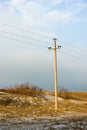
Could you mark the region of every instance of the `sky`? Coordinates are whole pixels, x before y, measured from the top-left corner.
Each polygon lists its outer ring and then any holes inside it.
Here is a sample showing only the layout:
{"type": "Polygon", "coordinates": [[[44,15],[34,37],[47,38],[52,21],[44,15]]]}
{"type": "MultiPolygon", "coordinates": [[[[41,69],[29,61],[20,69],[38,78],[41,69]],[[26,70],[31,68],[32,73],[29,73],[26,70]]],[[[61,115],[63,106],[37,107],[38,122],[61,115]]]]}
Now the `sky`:
{"type": "Polygon", "coordinates": [[[13,86],[17,84],[28,83],[28,82],[37,86],[43,89],[54,90],[54,65],[53,60],[54,54],[53,50],[48,50],[48,47],[54,47],[53,38],[57,38],[57,46],[60,45],[62,46],[61,49],[57,49],[57,61],[58,87],[63,87],[68,90],[77,91],[87,91],[87,0],[43,0],[45,1],[37,0],[0,0],[0,60],[0,88],[4,87],[13,86]]]}

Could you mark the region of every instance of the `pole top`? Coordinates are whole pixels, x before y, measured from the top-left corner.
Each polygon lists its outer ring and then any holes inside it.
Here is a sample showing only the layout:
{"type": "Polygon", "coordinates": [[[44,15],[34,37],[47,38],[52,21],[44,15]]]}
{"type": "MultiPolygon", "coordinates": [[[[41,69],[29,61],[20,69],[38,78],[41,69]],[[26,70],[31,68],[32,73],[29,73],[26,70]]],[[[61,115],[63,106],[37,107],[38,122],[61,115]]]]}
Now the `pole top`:
{"type": "Polygon", "coordinates": [[[58,38],[53,38],[54,41],[58,40],[56,39],[58,38]]]}

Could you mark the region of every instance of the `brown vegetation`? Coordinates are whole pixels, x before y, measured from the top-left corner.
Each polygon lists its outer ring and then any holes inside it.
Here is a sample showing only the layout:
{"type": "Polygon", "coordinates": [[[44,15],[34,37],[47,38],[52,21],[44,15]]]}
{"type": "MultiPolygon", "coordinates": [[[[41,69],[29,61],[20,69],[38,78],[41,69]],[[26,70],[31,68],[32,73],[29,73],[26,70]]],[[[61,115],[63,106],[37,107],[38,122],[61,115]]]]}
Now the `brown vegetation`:
{"type": "Polygon", "coordinates": [[[72,92],[64,91],[60,91],[59,93],[59,97],[63,98],[64,99],[71,99],[80,100],[87,101],[87,92],[72,92]]]}
{"type": "Polygon", "coordinates": [[[43,90],[33,85],[27,84],[23,84],[21,85],[17,85],[14,87],[7,88],[3,89],[0,90],[0,113],[2,116],[9,117],[13,117],[17,116],[22,117],[32,116],[30,117],[45,116],[55,116],[64,115],[67,113],[71,114],[72,115],[78,115],[81,113],[86,114],[87,112],[87,92],[75,92],[61,91],[57,94],[59,94],[58,103],[58,109],[59,110],[55,111],[54,106],[54,91],[51,91],[43,90]]]}
{"type": "Polygon", "coordinates": [[[36,96],[42,96],[43,91],[42,90],[42,89],[34,85],[32,85],[28,83],[24,84],[18,85],[15,85],[15,87],[11,87],[2,89],[0,89],[0,91],[8,93],[18,94],[31,96],[35,97],[36,96]]]}

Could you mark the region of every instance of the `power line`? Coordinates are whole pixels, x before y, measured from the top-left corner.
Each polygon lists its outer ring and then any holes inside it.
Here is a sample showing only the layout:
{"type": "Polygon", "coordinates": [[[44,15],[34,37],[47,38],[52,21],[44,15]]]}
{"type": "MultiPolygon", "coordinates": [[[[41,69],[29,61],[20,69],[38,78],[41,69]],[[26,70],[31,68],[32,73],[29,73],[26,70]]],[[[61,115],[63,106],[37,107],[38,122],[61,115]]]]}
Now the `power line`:
{"type": "MultiPolygon", "coordinates": [[[[1,25],[3,25],[3,26],[7,26],[7,27],[13,28],[18,30],[25,31],[25,32],[32,33],[32,34],[40,35],[44,37],[46,37],[52,39],[53,38],[42,34],[41,33],[33,32],[33,31],[30,31],[25,29],[21,29],[21,28],[12,25],[9,25],[4,23],[0,23],[1,25]]],[[[7,31],[3,31],[1,30],[1,32],[7,33],[11,35],[14,35],[18,37],[26,38],[26,39],[32,39],[32,40],[35,40],[41,42],[41,43],[44,42],[44,44],[46,43],[47,45],[50,42],[42,41],[42,40],[34,39],[34,38],[31,38],[23,35],[19,35],[19,34],[11,33],[7,31]]],[[[73,48],[78,50],[72,50],[72,51],[75,51],[77,53],[77,51],[81,51],[84,50],[84,53],[86,52],[87,53],[87,51],[85,49],[82,49],[76,46],[73,46],[65,42],[60,40],[57,40],[62,43],[65,43],[65,44],[69,45],[68,47],[64,47],[71,50],[73,48]],[[70,48],[70,47],[72,47],[70,48]]],[[[32,42],[31,43],[26,41],[18,40],[13,38],[9,38],[4,36],[0,36],[1,37],[6,39],[15,40],[15,41],[24,42],[29,44],[34,44],[35,45],[35,43],[33,43],[32,42]]],[[[40,46],[48,47],[44,45],[41,45],[41,44],[36,44],[40,46]]],[[[64,45],[63,45],[64,46],[64,45]]],[[[79,53],[80,53],[80,52],[79,53]]],[[[82,52],[81,52],[82,53],[82,52]]]]}
{"type": "Polygon", "coordinates": [[[54,38],[53,37],[45,35],[41,33],[32,31],[31,30],[23,29],[20,28],[13,25],[11,25],[3,23],[0,22],[1,25],[5,26],[16,29],[21,31],[25,31],[25,32],[34,34],[38,35],[49,38],[50,39],[54,38]]]}
{"type": "Polygon", "coordinates": [[[66,47],[65,45],[64,48],[66,48],[68,50],[77,54],[80,54],[86,57],[87,57],[87,53],[85,52],[80,51],[82,50],[78,51],[80,50],[76,50],[68,46],[66,47]]]}
{"type": "MultiPolygon", "coordinates": [[[[36,39],[30,37],[26,37],[26,36],[13,33],[11,33],[7,31],[0,30],[0,32],[6,33],[12,35],[23,38],[35,40],[40,42],[49,43],[49,42],[44,41],[36,39]]],[[[68,46],[67,48],[66,45],[64,48],[72,50],[71,51],[75,51],[76,54],[76,51],[80,51],[82,50],[73,50],[74,49],[68,46]]],[[[75,49],[76,49],[76,48],[75,47],[75,49]]],[[[79,53],[80,53],[81,52],[79,52],[79,53]]]]}
{"type": "MultiPolygon", "coordinates": [[[[0,36],[0,38],[2,38],[12,40],[19,42],[25,43],[37,46],[39,46],[47,48],[48,46],[43,45],[39,44],[38,44],[31,42],[24,41],[11,38],[3,36],[0,36]]],[[[78,59],[87,61],[87,59],[81,58],[80,56],[76,56],[66,52],[62,52],[62,54],[65,54],[74,58],[78,58],[78,59]]]]}
{"type": "MultiPolygon", "coordinates": [[[[7,23],[2,23],[0,22],[1,25],[5,26],[19,30],[23,31],[34,34],[43,36],[44,37],[50,38],[52,41],[53,37],[52,36],[48,36],[41,33],[36,32],[29,30],[20,28],[13,25],[5,24],[7,23]]],[[[82,51],[83,50],[87,52],[87,50],[84,49],[80,50],[82,49],[76,46],[74,46],[68,43],[61,40],[57,40],[60,42],[68,45],[72,47],[72,48],[79,49],[77,50],[82,51]]],[[[48,42],[36,39],[31,38],[33,39],[31,40],[35,40],[40,41],[46,43],[50,43],[48,42]]],[[[27,37],[22,35],[18,35],[19,37],[23,37],[22,36],[26,38],[29,38],[27,37]]],[[[16,34],[12,34],[10,35],[15,35],[18,36],[16,34]]],[[[7,32],[5,33],[9,33],[9,34],[11,33],[7,32]]],[[[3,32],[5,32],[4,30],[3,32]]]]}
{"type": "Polygon", "coordinates": [[[64,56],[64,54],[72,57],[77,59],[87,61],[87,59],[83,58],[79,57],[81,56],[76,56],[66,52],[62,52],[61,54],[63,54],[64,56]]]}
{"type": "Polygon", "coordinates": [[[11,33],[7,31],[0,30],[0,32],[8,34],[19,37],[28,39],[31,40],[29,39],[33,40],[38,41],[42,43],[43,41],[44,44],[48,44],[50,42],[39,40],[40,39],[36,39],[22,35],[17,34],[13,33],[11,33]]]}
{"type": "Polygon", "coordinates": [[[78,49],[79,51],[83,51],[82,50],[87,53],[87,50],[83,48],[79,48],[78,46],[69,44],[69,43],[59,40],[57,40],[61,43],[63,43],[71,47],[72,48],[78,49]]]}
{"type": "Polygon", "coordinates": [[[18,39],[10,38],[5,36],[1,36],[0,34],[0,38],[13,40],[19,42],[25,43],[37,46],[41,46],[47,48],[48,46],[43,45],[31,42],[19,40],[18,39]]]}
{"type": "MultiPolygon", "coordinates": [[[[47,46],[39,44],[34,43],[32,42],[24,41],[12,38],[11,38],[4,36],[0,36],[2,38],[13,40],[20,42],[27,43],[27,44],[31,44],[39,46],[42,46],[47,48],[47,46]]],[[[13,35],[20,37],[23,37],[23,35],[22,35],[11,33],[4,31],[1,30],[1,32],[7,33],[13,35]]],[[[69,49],[73,51],[75,51],[77,50],[74,50],[68,46],[69,47],[63,47],[65,48],[69,50],[69,49]]],[[[29,37],[24,36],[24,38],[25,38],[29,39],[29,37]]],[[[72,57],[76,57],[76,56],[72,55],[72,57]]],[[[78,58],[81,58],[79,57],[77,55],[77,59],[78,58]]],[[[31,38],[30,39],[36,40],[32,38],[31,38]]],[[[37,41],[41,41],[41,40],[37,40],[36,38],[37,41]]],[[[74,52],[76,53],[78,52],[74,52]]],[[[44,41],[42,41],[42,42],[43,42],[44,41]]]]}

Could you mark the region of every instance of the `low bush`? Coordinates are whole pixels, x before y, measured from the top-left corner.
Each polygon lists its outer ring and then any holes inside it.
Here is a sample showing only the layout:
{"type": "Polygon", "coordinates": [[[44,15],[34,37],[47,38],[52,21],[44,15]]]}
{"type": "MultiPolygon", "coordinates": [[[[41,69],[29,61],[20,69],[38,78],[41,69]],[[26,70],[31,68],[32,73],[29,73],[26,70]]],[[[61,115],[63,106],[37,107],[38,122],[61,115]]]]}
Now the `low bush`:
{"type": "Polygon", "coordinates": [[[59,92],[59,97],[63,98],[64,99],[71,99],[71,92],[66,92],[63,91],[59,92]]]}
{"type": "Polygon", "coordinates": [[[63,87],[61,89],[60,87],[59,93],[59,97],[66,99],[73,99],[80,100],[81,98],[74,93],[76,92],[70,92],[66,89],[63,87]]]}
{"type": "Polygon", "coordinates": [[[0,89],[0,91],[9,93],[18,94],[26,95],[33,96],[41,96],[43,93],[42,89],[34,85],[30,85],[29,83],[25,83],[27,84],[15,85],[15,87],[11,87],[2,89],[0,89]]]}

